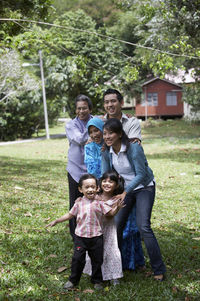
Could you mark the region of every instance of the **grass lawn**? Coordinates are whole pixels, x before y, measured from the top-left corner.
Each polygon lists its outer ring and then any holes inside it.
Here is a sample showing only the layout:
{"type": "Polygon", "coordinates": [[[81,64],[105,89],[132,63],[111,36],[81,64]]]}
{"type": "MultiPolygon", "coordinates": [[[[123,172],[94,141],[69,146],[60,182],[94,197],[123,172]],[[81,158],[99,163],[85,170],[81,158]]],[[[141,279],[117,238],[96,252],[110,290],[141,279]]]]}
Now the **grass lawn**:
{"type": "Polygon", "coordinates": [[[166,281],[159,283],[152,279],[148,257],[146,255],[146,272],[130,272],[126,271],[120,285],[114,288],[106,284],[103,292],[94,291],[88,277],[83,276],[77,289],[70,292],[64,292],[62,288],[70,273],[70,267],[73,245],[69,234],[68,223],[62,223],[48,230],[44,228],[48,222],[64,214],[68,209],[68,197],[67,176],[65,168],[67,160],[67,151],[68,145],[66,139],[45,140],[13,145],[0,146],[0,207],[0,274],[1,278],[0,291],[0,300],[34,300],[72,300],[76,301],[89,300],[113,300],[167,301],[174,300],[181,301],[200,300],[200,156],[200,124],[187,124],[182,120],[174,121],[150,121],[148,126],[142,122],[143,145],[150,165],[154,172],[157,184],[157,195],[152,215],[152,226],[159,242],[167,269],[166,281]]]}

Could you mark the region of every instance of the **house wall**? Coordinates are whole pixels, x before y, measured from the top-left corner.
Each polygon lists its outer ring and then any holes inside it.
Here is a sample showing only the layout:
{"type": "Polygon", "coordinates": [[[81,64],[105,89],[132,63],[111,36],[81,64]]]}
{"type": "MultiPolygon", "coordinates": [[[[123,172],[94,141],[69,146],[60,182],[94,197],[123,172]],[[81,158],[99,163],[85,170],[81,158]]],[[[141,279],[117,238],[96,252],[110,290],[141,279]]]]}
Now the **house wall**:
{"type": "MultiPolygon", "coordinates": [[[[167,116],[181,116],[184,114],[183,103],[181,100],[182,96],[182,92],[180,91],[180,87],[159,79],[156,80],[151,82],[143,87],[143,93],[146,94],[146,98],[148,93],[158,93],[158,106],[147,106],[147,116],[154,116],[158,117],[167,116]],[[177,93],[177,106],[167,106],[166,103],[166,93],[169,92],[173,92],[173,91],[177,93]]],[[[140,104],[136,104],[136,116],[139,117],[145,116],[145,107],[140,104]]]]}

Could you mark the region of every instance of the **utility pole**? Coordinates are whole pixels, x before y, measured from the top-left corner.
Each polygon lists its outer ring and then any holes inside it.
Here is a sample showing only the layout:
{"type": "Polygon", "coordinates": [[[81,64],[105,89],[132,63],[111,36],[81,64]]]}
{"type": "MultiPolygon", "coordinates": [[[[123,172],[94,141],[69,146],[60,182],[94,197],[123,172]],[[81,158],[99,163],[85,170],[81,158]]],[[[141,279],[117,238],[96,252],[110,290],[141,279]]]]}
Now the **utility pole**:
{"type": "Polygon", "coordinates": [[[147,121],[148,115],[148,107],[147,94],[147,90],[146,86],[144,87],[145,91],[145,121],[147,121]]]}
{"type": "Polygon", "coordinates": [[[46,100],[45,83],[44,78],[43,65],[42,56],[42,52],[40,49],[39,54],[40,62],[39,66],[40,64],[41,77],[42,85],[43,101],[44,110],[45,124],[46,135],[46,139],[50,139],[49,132],[48,120],[47,107],[46,100]]]}

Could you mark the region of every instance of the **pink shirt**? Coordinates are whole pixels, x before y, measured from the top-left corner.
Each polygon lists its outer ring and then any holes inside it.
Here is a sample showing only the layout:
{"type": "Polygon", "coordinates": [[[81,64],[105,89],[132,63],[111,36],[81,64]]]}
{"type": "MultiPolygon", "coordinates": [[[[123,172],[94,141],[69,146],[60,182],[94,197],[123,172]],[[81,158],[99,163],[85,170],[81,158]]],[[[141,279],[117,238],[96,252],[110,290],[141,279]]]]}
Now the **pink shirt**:
{"type": "Polygon", "coordinates": [[[76,200],[74,205],[69,212],[71,214],[76,217],[76,221],[77,227],[76,225],[75,233],[77,236],[91,238],[93,237],[102,235],[102,229],[103,215],[107,214],[112,208],[109,206],[104,202],[100,200],[94,199],[95,200],[90,200],[85,197],[81,197],[76,200]]]}

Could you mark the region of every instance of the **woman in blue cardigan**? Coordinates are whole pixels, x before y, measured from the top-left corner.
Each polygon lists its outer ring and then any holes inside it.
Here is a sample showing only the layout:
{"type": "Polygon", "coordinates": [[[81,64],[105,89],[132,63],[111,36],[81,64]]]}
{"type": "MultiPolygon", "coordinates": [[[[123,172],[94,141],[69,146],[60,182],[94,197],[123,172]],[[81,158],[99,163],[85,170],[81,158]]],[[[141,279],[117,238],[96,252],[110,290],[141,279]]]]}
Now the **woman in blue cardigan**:
{"type": "MultiPolygon", "coordinates": [[[[128,219],[123,231],[122,256],[122,264],[124,270],[135,270],[138,266],[138,268],[142,268],[145,264],[140,235],[136,223],[136,211],[134,206],[131,212],[128,219]]],[[[87,168],[87,172],[93,175],[99,179],[101,175],[101,151],[103,143],[103,129],[104,123],[101,119],[97,117],[92,117],[87,124],[88,133],[92,141],[84,146],[85,156],[84,162],[87,168]]]]}
{"type": "Polygon", "coordinates": [[[136,205],[136,219],[138,228],[143,239],[149,256],[151,265],[154,273],[154,280],[163,281],[166,269],[162,259],[160,249],[156,238],[151,228],[151,213],[155,197],[155,182],[153,173],[149,166],[143,151],[142,146],[137,143],[130,143],[128,138],[123,130],[120,120],[111,117],[105,124],[103,130],[103,138],[106,145],[106,149],[102,154],[102,174],[107,171],[114,169],[125,179],[125,191],[120,195],[117,196],[124,200],[126,206],[120,210],[116,217],[116,222],[117,226],[119,247],[122,251],[122,244],[123,230],[129,215],[134,205],[136,205]]]}

